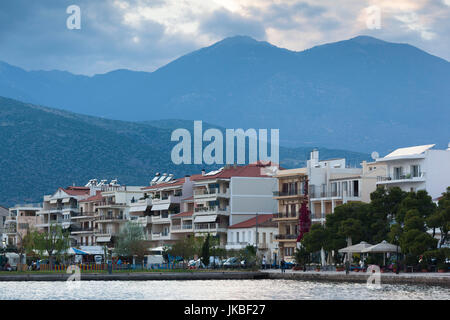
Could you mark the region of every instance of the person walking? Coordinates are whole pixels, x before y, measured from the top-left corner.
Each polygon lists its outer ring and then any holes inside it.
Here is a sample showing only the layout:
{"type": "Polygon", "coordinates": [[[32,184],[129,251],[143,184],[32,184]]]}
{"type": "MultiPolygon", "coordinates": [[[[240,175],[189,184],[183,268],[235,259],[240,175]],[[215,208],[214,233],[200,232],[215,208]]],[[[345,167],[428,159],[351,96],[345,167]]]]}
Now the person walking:
{"type": "Polygon", "coordinates": [[[266,269],[266,258],[264,254],[262,261],[262,269],[266,269]]]}
{"type": "Polygon", "coordinates": [[[283,258],[280,263],[281,271],[281,273],[285,273],[285,263],[284,258],[283,258]]]}

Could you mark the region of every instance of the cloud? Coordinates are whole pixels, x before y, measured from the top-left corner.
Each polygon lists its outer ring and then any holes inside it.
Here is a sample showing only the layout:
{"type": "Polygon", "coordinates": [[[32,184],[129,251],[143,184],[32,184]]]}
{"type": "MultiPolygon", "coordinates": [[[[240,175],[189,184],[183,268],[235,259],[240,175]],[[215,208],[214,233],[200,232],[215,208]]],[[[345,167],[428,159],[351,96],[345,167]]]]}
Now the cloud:
{"type": "Polygon", "coordinates": [[[199,30],[200,34],[207,34],[212,35],[214,39],[219,39],[240,34],[251,36],[259,40],[264,40],[266,37],[265,29],[263,24],[257,20],[246,18],[238,14],[233,13],[225,9],[219,9],[208,15],[200,21],[199,30]]]}
{"type": "Polygon", "coordinates": [[[225,37],[236,35],[249,35],[259,40],[266,40],[275,45],[292,50],[303,50],[319,44],[343,40],[362,34],[367,34],[389,41],[407,42],[431,53],[450,60],[450,44],[448,38],[450,30],[450,0],[347,0],[343,2],[332,0],[221,0],[75,0],[53,0],[39,1],[17,0],[1,0],[0,5],[0,60],[29,69],[58,69],[90,75],[120,68],[151,71],[184,54],[211,44],[225,37]],[[81,30],[67,30],[66,25],[66,8],[74,3],[80,6],[82,18],[81,30]],[[367,29],[365,7],[378,6],[381,11],[381,29],[367,29]]]}

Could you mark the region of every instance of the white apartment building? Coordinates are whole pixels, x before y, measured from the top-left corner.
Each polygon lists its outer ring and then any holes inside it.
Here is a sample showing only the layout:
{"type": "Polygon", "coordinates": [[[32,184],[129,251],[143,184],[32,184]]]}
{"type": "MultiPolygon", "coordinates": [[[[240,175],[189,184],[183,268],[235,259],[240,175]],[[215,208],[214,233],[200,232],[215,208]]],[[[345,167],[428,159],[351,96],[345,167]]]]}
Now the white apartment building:
{"type": "Polygon", "coordinates": [[[0,206],[0,247],[6,247],[7,243],[7,236],[5,232],[5,223],[9,215],[9,213],[8,209],[2,206],[0,206]]]}
{"type": "Polygon", "coordinates": [[[426,190],[430,196],[434,199],[440,196],[450,184],[450,147],[444,150],[433,149],[434,143],[429,145],[424,145],[397,149],[384,157],[376,159],[376,164],[382,164],[386,166],[386,174],[378,176],[377,186],[384,186],[388,188],[395,186],[399,187],[404,191],[408,191],[426,190]]]}
{"type": "Polygon", "coordinates": [[[195,176],[187,176],[183,178],[173,179],[171,174],[169,177],[164,175],[156,180],[158,176],[153,179],[150,186],[142,188],[145,197],[130,207],[130,215],[144,226],[146,237],[149,242],[151,247],[159,247],[165,245],[169,245],[193,233],[192,223],[193,203],[193,188],[195,176]]]}
{"type": "Polygon", "coordinates": [[[59,188],[53,195],[45,195],[44,198],[42,210],[38,212],[38,216],[40,216],[40,220],[36,227],[48,232],[51,224],[61,225],[63,229],[68,229],[72,223],[72,217],[79,216],[79,211],[78,202],[89,197],[92,190],[88,187],[71,186],[66,188],[59,188]]]}
{"type": "Polygon", "coordinates": [[[256,214],[273,214],[277,209],[277,202],[273,198],[273,192],[278,191],[278,186],[277,179],[269,175],[265,170],[273,164],[263,164],[259,162],[243,166],[227,166],[215,171],[207,173],[203,171],[201,177],[195,177],[194,192],[194,211],[193,216],[194,232],[195,236],[203,236],[207,233],[218,237],[220,246],[224,247],[227,242],[227,234],[229,226],[247,220],[256,216],[256,214]]]}
{"type": "Polygon", "coordinates": [[[131,205],[144,196],[143,186],[127,186],[118,184],[117,181],[113,181],[108,185],[101,186],[101,195],[102,199],[100,202],[96,203],[94,216],[96,225],[94,230],[95,242],[98,245],[105,245],[109,248],[114,247],[114,242],[119,233],[121,228],[127,221],[131,219],[130,211],[131,205]]]}
{"type": "Polygon", "coordinates": [[[275,216],[271,214],[263,214],[233,225],[229,226],[228,231],[226,249],[229,250],[239,250],[244,248],[248,245],[257,246],[258,250],[257,253],[259,257],[265,256],[267,263],[272,263],[277,260],[278,248],[275,238],[278,233],[278,224],[272,220],[275,216]]]}
{"type": "Polygon", "coordinates": [[[313,150],[310,158],[307,162],[307,172],[309,183],[309,191],[310,209],[313,223],[324,223],[326,215],[334,212],[335,207],[352,201],[359,202],[370,202],[370,193],[376,190],[377,182],[377,176],[384,175],[386,171],[386,167],[382,163],[370,162],[361,162],[362,168],[347,168],[345,158],[325,160],[319,160],[319,151],[313,150]]]}

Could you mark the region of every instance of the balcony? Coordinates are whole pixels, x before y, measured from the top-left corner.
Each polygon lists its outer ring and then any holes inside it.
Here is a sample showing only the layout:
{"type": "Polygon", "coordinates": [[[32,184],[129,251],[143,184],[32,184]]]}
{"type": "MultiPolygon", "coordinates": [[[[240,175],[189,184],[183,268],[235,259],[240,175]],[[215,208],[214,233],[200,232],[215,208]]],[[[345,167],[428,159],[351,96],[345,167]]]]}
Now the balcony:
{"type": "Polygon", "coordinates": [[[275,191],[274,190],[273,195],[275,198],[286,197],[304,197],[304,191],[302,190],[291,190],[289,191],[275,191]]]}
{"type": "Polygon", "coordinates": [[[160,215],[155,215],[151,216],[151,223],[158,224],[169,224],[171,221],[169,213],[164,213],[160,215]]]}
{"type": "Polygon", "coordinates": [[[181,225],[172,225],[171,228],[171,232],[177,233],[186,232],[192,232],[193,230],[193,225],[191,224],[185,224],[181,225]]]}
{"type": "Polygon", "coordinates": [[[197,232],[227,232],[228,225],[217,223],[196,223],[198,224],[194,224],[194,231],[197,232]]]}
{"type": "Polygon", "coordinates": [[[123,222],[127,221],[124,217],[123,215],[114,216],[112,215],[105,215],[107,216],[101,215],[96,215],[96,221],[99,223],[118,222],[123,222]]]}
{"type": "Polygon", "coordinates": [[[421,172],[415,176],[408,174],[393,175],[385,176],[377,176],[377,184],[385,184],[403,182],[424,182],[425,180],[425,172],[421,172]]]}
{"type": "Polygon", "coordinates": [[[152,232],[151,237],[152,240],[170,240],[170,233],[158,232],[152,232]]]}
{"type": "Polygon", "coordinates": [[[220,197],[227,198],[231,195],[228,187],[225,191],[222,191],[218,188],[212,188],[208,189],[202,188],[200,189],[195,189],[194,192],[194,198],[197,199],[215,198],[220,197]]]}
{"type": "Polygon", "coordinates": [[[298,236],[299,235],[293,234],[278,234],[280,235],[275,235],[275,239],[278,241],[291,241],[294,240],[295,242],[298,236]]]}
{"type": "Polygon", "coordinates": [[[157,197],[152,199],[152,203],[153,205],[158,204],[165,204],[180,203],[181,201],[181,193],[179,196],[175,195],[168,195],[164,196],[164,195],[160,198],[157,197]]]}
{"type": "Polygon", "coordinates": [[[92,227],[86,228],[71,226],[72,232],[71,230],[71,234],[77,234],[92,233],[94,232],[94,228],[92,227]]]}
{"type": "Polygon", "coordinates": [[[143,225],[144,226],[145,226],[152,223],[152,216],[145,216],[143,217],[139,217],[137,218],[137,222],[143,225]]]}
{"type": "Polygon", "coordinates": [[[198,207],[194,208],[194,212],[196,213],[203,214],[212,214],[229,215],[230,213],[230,208],[228,207],[225,208],[217,206],[206,206],[204,207],[198,207]]]}
{"type": "Polygon", "coordinates": [[[292,212],[288,213],[284,212],[277,212],[279,213],[275,213],[275,215],[274,219],[284,219],[282,220],[290,219],[290,220],[294,219],[298,219],[299,217],[297,212],[292,212]]]}

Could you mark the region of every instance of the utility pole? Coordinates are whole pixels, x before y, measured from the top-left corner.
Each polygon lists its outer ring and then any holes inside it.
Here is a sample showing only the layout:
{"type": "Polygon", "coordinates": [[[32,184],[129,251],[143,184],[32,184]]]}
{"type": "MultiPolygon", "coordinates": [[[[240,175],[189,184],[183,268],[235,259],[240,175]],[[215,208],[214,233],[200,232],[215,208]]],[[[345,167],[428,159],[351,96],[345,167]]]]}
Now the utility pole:
{"type": "Polygon", "coordinates": [[[258,252],[258,242],[259,238],[258,233],[258,213],[256,213],[256,255],[258,252]]]}

